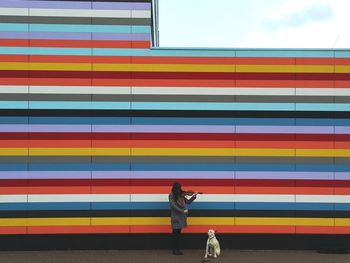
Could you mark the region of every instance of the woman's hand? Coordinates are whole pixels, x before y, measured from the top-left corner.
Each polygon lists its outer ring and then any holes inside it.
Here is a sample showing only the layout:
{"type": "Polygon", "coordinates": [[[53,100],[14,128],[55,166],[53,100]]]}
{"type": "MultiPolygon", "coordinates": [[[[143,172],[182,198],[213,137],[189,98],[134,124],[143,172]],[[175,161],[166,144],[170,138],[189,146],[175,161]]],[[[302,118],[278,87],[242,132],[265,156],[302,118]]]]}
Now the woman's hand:
{"type": "Polygon", "coordinates": [[[186,213],[187,215],[188,211],[187,208],[186,210],[185,208],[184,213],[186,213]]]}

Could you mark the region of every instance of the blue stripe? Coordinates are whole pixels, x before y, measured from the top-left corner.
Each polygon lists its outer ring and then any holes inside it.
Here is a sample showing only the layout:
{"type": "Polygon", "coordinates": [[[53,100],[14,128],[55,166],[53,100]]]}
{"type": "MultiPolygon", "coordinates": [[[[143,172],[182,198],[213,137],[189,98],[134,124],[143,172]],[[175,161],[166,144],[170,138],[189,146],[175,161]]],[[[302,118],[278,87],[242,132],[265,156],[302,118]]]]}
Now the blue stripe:
{"type": "Polygon", "coordinates": [[[0,116],[0,124],[28,124],[28,121],[30,117],[26,117],[12,116],[0,116]]]}

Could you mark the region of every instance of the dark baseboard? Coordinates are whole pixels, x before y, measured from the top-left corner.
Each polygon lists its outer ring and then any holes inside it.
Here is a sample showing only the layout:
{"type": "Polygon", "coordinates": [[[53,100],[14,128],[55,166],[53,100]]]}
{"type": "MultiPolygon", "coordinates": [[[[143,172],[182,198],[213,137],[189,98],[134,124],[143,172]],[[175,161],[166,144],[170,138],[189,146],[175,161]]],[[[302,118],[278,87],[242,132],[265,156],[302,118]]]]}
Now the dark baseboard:
{"type": "MultiPolygon", "coordinates": [[[[0,250],[5,251],[27,251],[50,250],[138,250],[167,249],[171,249],[171,238],[170,234],[84,234],[66,235],[0,235],[0,250]]],[[[271,234],[267,235],[261,234],[221,234],[216,237],[219,239],[222,249],[245,249],[268,250],[316,250],[322,253],[346,253],[350,248],[350,235],[293,235],[271,234]]],[[[185,249],[204,249],[207,237],[205,234],[182,234],[182,247],[185,249]]]]}

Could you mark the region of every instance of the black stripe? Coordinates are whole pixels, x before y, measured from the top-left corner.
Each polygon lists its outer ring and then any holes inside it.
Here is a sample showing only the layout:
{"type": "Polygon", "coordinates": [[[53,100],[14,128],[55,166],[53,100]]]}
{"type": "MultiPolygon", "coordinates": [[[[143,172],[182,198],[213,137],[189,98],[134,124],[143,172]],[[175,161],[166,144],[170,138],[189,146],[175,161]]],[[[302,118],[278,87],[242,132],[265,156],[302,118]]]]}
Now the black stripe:
{"type": "MultiPolygon", "coordinates": [[[[0,211],[0,218],[36,218],[59,217],[170,217],[170,210],[68,210],[60,211],[56,210],[52,211],[47,211],[0,211]]],[[[189,216],[192,217],[294,217],[317,218],[350,218],[350,211],[305,211],[283,210],[190,210],[189,216]]]]}
{"type": "MultiPolygon", "coordinates": [[[[37,251],[50,250],[125,250],[136,249],[153,251],[148,253],[141,253],[134,262],[147,262],[143,257],[146,255],[154,260],[147,260],[149,262],[176,261],[170,259],[170,252],[162,252],[158,255],[155,249],[171,249],[172,242],[169,227],[169,233],[159,234],[152,233],[142,234],[131,233],[123,234],[26,234],[0,235],[0,251],[36,251],[36,253],[30,253],[27,262],[31,262],[29,257],[36,258],[37,251]]],[[[226,249],[247,249],[270,250],[315,250],[319,249],[325,253],[347,253],[350,248],[350,235],[330,234],[257,234],[226,234],[218,232],[216,237],[219,239],[221,248],[224,249],[223,261],[219,258],[218,262],[229,261],[232,255],[231,262],[236,262],[236,254],[226,249]]],[[[181,238],[181,246],[185,249],[199,249],[204,252],[204,248],[207,237],[206,230],[198,234],[184,234],[181,238]]],[[[346,262],[345,258],[347,256],[335,255],[340,259],[328,262],[346,262]]],[[[327,262],[324,255],[319,255],[320,262],[327,262]]],[[[202,252],[201,251],[192,262],[198,261],[202,252]]],[[[262,258],[259,262],[264,262],[268,260],[262,258]]],[[[7,254],[3,253],[4,257],[11,258],[7,254]]],[[[291,253],[283,252],[286,257],[291,253]]],[[[65,252],[74,255],[74,252],[65,252]]],[[[94,252],[85,252],[89,255],[94,252]]],[[[332,258],[331,254],[326,258],[332,258]]],[[[312,257],[317,258],[313,253],[312,257]]],[[[11,262],[9,259],[4,262],[11,262]]],[[[133,261],[129,259],[125,262],[133,261]]]]}
{"type": "Polygon", "coordinates": [[[84,116],[91,117],[91,116],[98,117],[203,117],[214,118],[218,117],[239,118],[313,118],[350,118],[350,112],[304,111],[207,111],[205,110],[201,111],[165,110],[120,110],[52,110],[48,109],[44,110],[23,109],[0,109],[0,116],[51,116],[86,117],[84,116]]]}

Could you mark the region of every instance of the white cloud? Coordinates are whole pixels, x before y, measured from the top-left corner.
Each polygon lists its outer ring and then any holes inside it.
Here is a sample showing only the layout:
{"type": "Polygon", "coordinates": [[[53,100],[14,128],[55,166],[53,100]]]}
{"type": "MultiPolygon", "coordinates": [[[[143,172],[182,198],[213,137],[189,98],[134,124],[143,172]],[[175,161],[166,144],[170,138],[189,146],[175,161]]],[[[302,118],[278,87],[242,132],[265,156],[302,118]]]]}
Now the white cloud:
{"type": "Polygon", "coordinates": [[[311,23],[319,23],[326,22],[332,19],[334,13],[330,2],[324,2],[320,1],[311,3],[303,2],[303,5],[296,5],[294,0],[291,7],[289,2],[287,5],[282,7],[281,10],[275,10],[275,12],[270,14],[270,19],[268,18],[265,24],[266,28],[272,30],[276,30],[287,27],[298,28],[311,23]]]}
{"type": "Polygon", "coordinates": [[[238,44],[240,47],[293,48],[350,48],[350,34],[348,27],[350,20],[348,13],[350,9],[350,1],[344,0],[321,1],[309,0],[299,1],[289,1],[278,9],[270,11],[263,15],[263,26],[255,31],[248,33],[246,39],[238,44]]]}

